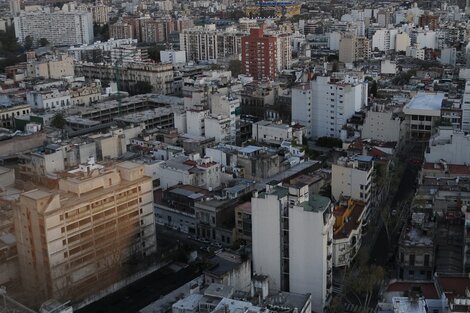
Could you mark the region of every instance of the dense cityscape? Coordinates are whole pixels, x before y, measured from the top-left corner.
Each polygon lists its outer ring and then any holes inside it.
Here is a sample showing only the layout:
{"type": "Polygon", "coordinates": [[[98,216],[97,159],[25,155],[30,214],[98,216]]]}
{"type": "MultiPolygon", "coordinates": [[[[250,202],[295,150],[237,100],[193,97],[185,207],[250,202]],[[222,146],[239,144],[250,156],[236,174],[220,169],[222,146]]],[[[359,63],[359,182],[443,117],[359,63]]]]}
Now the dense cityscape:
{"type": "Polygon", "coordinates": [[[349,0],[0,0],[0,313],[313,313],[470,313],[470,47],[470,0],[349,0]]]}

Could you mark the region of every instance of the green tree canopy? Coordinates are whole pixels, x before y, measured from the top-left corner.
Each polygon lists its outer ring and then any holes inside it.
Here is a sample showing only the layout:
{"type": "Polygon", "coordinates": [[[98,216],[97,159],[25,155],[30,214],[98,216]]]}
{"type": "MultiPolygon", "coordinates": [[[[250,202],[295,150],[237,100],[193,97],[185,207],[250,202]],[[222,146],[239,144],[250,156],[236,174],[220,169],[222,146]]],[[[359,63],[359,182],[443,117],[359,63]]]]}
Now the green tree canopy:
{"type": "Polygon", "coordinates": [[[61,113],[56,113],[52,119],[51,121],[51,125],[56,128],[62,129],[65,127],[66,121],[64,115],[61,113]]]}
{"type": "Polygon", "coordinates": [[[40,38],[38,42],[38,43],[40,47],[44,47],[49,45],[49,41],[45,38],[40,38]]]}
{"type": "Polygon", "coordinates": [[[229,62],[229,66],[228,68],[231,72],[232,73],[232,77],[238,77],[239,74],[241,74],[242,68],[242,63],[240,60],[234,59],[236,60],[232,60],[229,62]]]}

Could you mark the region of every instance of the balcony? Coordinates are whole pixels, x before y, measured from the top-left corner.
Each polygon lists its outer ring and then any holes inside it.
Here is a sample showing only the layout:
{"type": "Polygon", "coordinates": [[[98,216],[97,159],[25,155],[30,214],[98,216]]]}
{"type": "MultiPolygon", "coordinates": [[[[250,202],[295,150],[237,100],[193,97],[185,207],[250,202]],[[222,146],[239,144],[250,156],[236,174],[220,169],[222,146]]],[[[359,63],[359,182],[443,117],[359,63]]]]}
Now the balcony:
{"type": "Polygon", "coordinates": [[[332,254],[330,254],[332,253],[328,254],[327,259],[329,262],[332,258],[332,254]]]}

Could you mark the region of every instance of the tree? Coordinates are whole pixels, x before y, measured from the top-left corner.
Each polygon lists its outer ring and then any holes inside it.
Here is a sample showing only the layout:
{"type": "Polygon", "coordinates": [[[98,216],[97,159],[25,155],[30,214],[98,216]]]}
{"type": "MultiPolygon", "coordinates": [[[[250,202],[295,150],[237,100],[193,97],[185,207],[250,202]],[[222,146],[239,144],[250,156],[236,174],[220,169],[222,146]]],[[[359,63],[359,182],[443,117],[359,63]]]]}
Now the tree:
{"type": "Polygon", "coordinates": [[[51,121],[51,125],[56,128],[63,129],[65,126],[66,122],[65,118],[62,113],[56,113],[52,119],[51,121]]]}
{"type": "Polygon", "coordinates": [[[350,273],[345,282],[345,286],[347,294],[351,294],[355,296],[360,303],[362,308],[368,308],[373,295],[381,285],[383,282],[385,277],[385,273],[382,267],[375,265],[370,265],[362,264],[355,273],[350,273]]]}
{"type": "Polygon", "coordinates": [[[339,148],[342,147],[342,140],[337,138],[324,136],[317,139],[317,142],[316,142],[318,146],[330,148],[339,147],[339,148]]]}
{"type": "Polygon", "coordinates": [[[161,62],[160,53],[160,52],[162,49],[162,48],[158,46],[156,46],[148,48],[148,55],[150,59],[156,62],[161,62]]]}
{"type": "Polygon", "coordinates": [[[24,43],[24,47],[27,51],[32,49],[34,44],[33,38],[31,36],[27,36],[25,39],[24,43]]]}
{"type": "Polygon", "coordinates": [[[40,47],[44,47],[49,45],[49,41],[45,38],[40,38],[38,42],[38,43],[40,47]]]}
{"type": "Polygon", "coordinates": [[[345,311],[341,298],[337,296],[334,296],[330,304],[329,308],[329,312],[332,313],[341,313],[345,311]]]}
{"type": "Polygon", "coordinates": [[[238,77],[239,74],[241,74],[242,66],[242,62],[239,60],[238,60],[234,59],[236,60],[231,60],[229,63],[228,69],[231,71],[232,75],[232,77],[238,77]]]}

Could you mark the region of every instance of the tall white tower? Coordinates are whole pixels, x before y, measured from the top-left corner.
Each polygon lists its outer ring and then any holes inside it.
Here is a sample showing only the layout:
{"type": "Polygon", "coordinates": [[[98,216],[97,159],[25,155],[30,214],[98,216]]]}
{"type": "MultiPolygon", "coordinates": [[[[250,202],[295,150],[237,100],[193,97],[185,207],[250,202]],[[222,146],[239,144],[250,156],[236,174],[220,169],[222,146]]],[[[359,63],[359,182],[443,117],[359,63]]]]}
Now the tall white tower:
{"type": "Polygon", "coordinates": [[[9,3],[10,7],[10,11],[13,16],[17,16],[20,13],[21,9],[21,0],[10,0],[9,3]]]}

